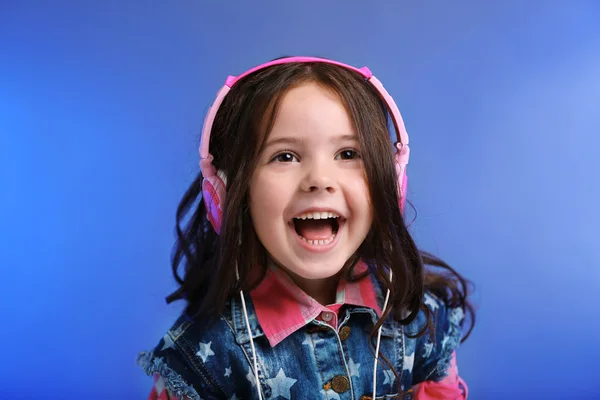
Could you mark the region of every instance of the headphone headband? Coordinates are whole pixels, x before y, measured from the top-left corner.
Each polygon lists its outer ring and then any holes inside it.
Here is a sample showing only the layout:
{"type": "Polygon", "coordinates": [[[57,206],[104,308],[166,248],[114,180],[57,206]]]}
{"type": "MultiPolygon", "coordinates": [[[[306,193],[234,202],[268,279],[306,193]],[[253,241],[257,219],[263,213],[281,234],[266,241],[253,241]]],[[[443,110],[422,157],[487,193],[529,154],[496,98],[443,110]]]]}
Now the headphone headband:
{"type": "MultiPolygon", "coordinates": [[[[376,90],[384,101],[391,115],[396,134],[397,142],[404,147],[409,143],[408,135],[400,112],[395,102],[381,83],[373,74],[368,67],[356,68],[352,66],[339,62],[322,58],[312,57],[288,57],[275,60],[256,66],[237,76],[228,76],[223,87],[219,91],[213,103],[208,112],[204,122],[201,138],[200,155],[201,160],[212,161],[212,157],[209,152],[210,135],[216,114],[224,98],[235,83],[247,76],[260,70],[276,65],[295,63],[324,63],[339,66],[357,73],[364,77],[376,90]]],[[[204,163],[204,166],[201,166],[203,174],[208,173],[216,173],[210,170],[208,163],[204,163]]]]}

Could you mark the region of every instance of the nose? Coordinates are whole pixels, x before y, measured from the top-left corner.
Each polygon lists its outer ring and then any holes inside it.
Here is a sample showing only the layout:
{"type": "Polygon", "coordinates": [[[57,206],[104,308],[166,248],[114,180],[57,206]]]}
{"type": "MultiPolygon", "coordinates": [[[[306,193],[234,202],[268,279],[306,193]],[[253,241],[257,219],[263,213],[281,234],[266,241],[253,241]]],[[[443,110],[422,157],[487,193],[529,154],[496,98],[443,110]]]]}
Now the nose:
{"type": "Polygon", "coordinates": [[[336,185],[335,172],[332,164],[325,162],[316,160],[308,164],[305,162],[305,174],[301,186],[302,190],[306,192],[319,192],[323,191],[333,193],[336,191],[336,185]]]}

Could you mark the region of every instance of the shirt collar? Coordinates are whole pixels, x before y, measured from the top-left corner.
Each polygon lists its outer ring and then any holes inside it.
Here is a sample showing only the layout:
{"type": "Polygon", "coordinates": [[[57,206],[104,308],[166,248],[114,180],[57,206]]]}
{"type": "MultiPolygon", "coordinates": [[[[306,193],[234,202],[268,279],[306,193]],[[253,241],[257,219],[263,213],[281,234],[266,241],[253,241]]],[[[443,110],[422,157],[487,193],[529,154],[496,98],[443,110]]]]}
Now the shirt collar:
{"type": "MultiPolygon", "coordinates": [[[[330,311],[327,307],[323,306],[299,288],[284,271],[274,266],[269,266],[262,282],[250,294],[258,322],[272,347],[275,346],[287,337],[315,319],[323,312],[330,311]]],[[[342,278],[337,286],[335,306],[351,305],[373,309],[380,317],[381,311],[378,302],[378,293],[374,288],[371,273],[357,281],[350,282],[342,278]]],[[[355,268],[355,274],[361,274],[369,269],[366,263],[360,261],[355,268]]],[[[337,315],[334,321],[334,326],[337,326],[337,315]]]]}

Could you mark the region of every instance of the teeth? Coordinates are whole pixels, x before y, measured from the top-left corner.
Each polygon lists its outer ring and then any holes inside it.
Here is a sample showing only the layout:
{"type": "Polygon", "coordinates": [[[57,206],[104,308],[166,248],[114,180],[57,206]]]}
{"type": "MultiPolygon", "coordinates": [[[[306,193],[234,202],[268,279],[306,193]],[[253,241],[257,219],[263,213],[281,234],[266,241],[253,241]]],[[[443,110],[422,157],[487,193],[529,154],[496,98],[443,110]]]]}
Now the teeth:
{"type": "Polygon", "coordinates": [[[330,238],[323,240],[308,240],[302,236],[301,239],[311,245],[316,246],[320,246],[330,244],[333,240],[335,238],[336,234],[333,234],[330,238]]]}
{"type": "Polygon", "coordinates": [[[294,218],[296,219],[300,219],[304,220],[309,219],[321,219],[334,218],[338,218],[340,217],[336,214],[331,212],[307,212],[309,213],[304,213],[294,218]]]}

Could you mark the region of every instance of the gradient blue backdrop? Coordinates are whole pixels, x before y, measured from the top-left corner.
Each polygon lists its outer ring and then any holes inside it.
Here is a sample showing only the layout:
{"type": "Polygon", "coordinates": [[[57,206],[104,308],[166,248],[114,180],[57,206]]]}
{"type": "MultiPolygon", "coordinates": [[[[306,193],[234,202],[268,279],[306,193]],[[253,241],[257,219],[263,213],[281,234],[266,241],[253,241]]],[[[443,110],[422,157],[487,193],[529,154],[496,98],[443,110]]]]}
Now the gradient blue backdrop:
{"type": "Polygon", "coordinates": [[[205,110],[228,73],[235,74],[263,61],[287,54],[322,55],[372,69],[398,101],[411,135],[410,196],[419,213],[413,229],[419,244],[448,261],[477,284],[478,326],[459,354],[461,373],[468,382],[473,399],[600,398],[600,300],[600,252],[598,244],[600,165],[600,4],[596,1],[287,1],[178,1],[164,2],[8,1],[0,1],[0,198],[1,331],[0,394],[11,399],[55,398],[118,399],[146,398],[151,382],[135,365],[136,352],[154,345],[178,313],[182,305],[167,307],[163,299],[174,287],[168,262],[173,240],[174,210],[181,195],[197,172],[197,142],[205,110]]]}

